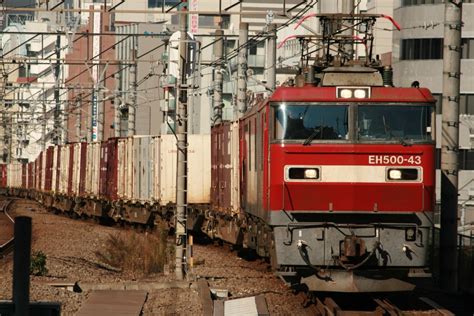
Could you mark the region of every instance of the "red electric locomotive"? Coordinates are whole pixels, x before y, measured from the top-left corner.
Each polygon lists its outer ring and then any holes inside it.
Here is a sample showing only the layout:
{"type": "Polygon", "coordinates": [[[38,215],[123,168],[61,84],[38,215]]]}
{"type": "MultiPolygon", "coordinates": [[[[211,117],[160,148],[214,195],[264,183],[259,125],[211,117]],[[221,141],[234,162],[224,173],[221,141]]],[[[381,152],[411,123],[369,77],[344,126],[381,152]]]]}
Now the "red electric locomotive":
{"type": "MultiPolygon", "coordinates": [[[[345,277],[348,273],[324,272],[320,269],[334,269],[342,271],[377,270],[408,271],[409,268],[423,268],[427,266],[433,223],[432,219],[435,197],[435,183],[434,100],[427,89],[383,87],[381,75],[377,83],[373,78],[381,74],[370,68],[343,68],[325,69],[320,86],[286,87],[277,88],[271,97],[247,114],[241,123],[241,156],[243,207],[247,212],[264,221],[273,231],[273,261],[280,269],[294,271],[299,269],[316,271],[314,277],[304,280],[314,290],[361,290],[361,285],[353,282],[338,287],[333,281],[345,277]],[[347,84],[352,76],[357,76],[360,85],[347,84]],[[337,76],[340,82],[331,78],[331,85],[325,85],[326,79],[337,76]]],[[[385,282],[371,282],[371,290],[387,290],[385,282]]],[[[351,275],[350,281],[358,280],[351,275]]]]}
{"type": "MultiPolygon", "coordinates": [[[[393,87],[390,67],[381,67],[377,61],[358,62],[329,59],[322,63],[307,67],[306,78],[299,74],[295,80],[277,88],[269,98],[256,103],[239,122],[240,134],[240,205],[245,214],[239,216],[243,231],[241,240],[244,246],[256,249],[259,254],[269,256],[282,276],[293,277],[315,291],[376,291],[409,290],[413,286],[399,280],[428,267],[433,229],[433,212],[435,200],[435,101],[427,89],[418,87],[404,88],[393,87]]],[[[213,189],[225,187],[219,179],[219,164],[214,161],[213,189]]],[[[225,135],[230,129],[221,127],[214,128],[213,134],[225,135]]],[[[214,209],[225,206],[224,201],[214,202],[218,204],[214,209]]],[[[374,15],[360,19],[371,22],[374,15]]],[[[213,144],[220,139],[214,135],[213,144]]],[[[227,236],[221,228],[221,236],[227,236]]]]}

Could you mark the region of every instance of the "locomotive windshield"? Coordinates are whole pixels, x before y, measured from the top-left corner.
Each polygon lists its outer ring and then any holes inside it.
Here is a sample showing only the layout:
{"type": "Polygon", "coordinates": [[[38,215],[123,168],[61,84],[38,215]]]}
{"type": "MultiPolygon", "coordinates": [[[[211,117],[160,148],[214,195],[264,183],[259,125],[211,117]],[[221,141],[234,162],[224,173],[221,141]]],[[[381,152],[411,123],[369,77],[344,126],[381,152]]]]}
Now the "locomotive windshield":
{"type": "Polygon", "coordinates": [[[273,140],[280,141],[302,142],[306,145],[320,141],[326,142],[330,141],[345,142],[394,142],[401,143],[424,142],[432,140],[431,127],[432,113],[433,109],[432,105],[389,104],[353,104],[349,105],[333,104],[295,104],[282,103],[273,105],[274,120],[273,133],[273,140]]]}
{"type": "Polygon", "coordinates": [[[304,140],[309,139],[320,140],[344,140],[348,139],[348,106],[340,105],[285,105],[283,104],[275,108],[275,139],[286,140],[304,140]]]}
{"type": "Polygon", "coordinates": [[[432,109],[430,106],[386,105],[359,105],[358,110],[358,140],[363,141],[397,140],[424,141],[431,140],[431,113],[432,109]]]}

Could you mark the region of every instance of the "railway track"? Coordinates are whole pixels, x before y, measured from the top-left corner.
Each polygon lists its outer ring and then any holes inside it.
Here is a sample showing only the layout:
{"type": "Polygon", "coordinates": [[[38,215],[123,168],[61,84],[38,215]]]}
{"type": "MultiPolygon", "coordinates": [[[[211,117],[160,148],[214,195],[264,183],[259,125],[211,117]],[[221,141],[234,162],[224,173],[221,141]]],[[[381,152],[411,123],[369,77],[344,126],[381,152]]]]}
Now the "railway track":
{"type": "MultiPolygon", "coordinates": [[[[311,305],[311,310],[315,311],[315,315],[374,315],[456,315],[442,306],[443,304],[432,298],[427,295],[421,295],[415,292],[409,293],[382,293],[375,295],[366,294],[340,293],[334,295],[313,293],[302,290],[307,298],[305,306],[311,305]]],[[[5,229],[0,229],[0,258],[7,255],[13,248],[13,221],[9,215],[8,210],[14,200],[11,199],[7,200],[0,200],[0,227],[11,227],[9,235],[5,229]]],[[[76,218],[76,219],[90,222],[82,218],[76,218]]]]}
{"type": "Polygon", "coordinates": [[[432,299],[428,297],[419,295],[414,291],[409,293],[381,293],[377,295],[363,294],[341,294],[326,296],[318,296],[311,298],[317,310],[316,315],[326,316],[333,315],[368,315],[380,316],[385,315],[443,315],[448,316],[455,315],[454,313],[440,305],[432,299]]]}
{"type": "Polygon", "coordinates": [[[14,246],[14,221],[8,212],[10,207],[14,200],[15,199],[2,199],[0,202],[0,259],[5,257],[13,250],[14,246]]]}

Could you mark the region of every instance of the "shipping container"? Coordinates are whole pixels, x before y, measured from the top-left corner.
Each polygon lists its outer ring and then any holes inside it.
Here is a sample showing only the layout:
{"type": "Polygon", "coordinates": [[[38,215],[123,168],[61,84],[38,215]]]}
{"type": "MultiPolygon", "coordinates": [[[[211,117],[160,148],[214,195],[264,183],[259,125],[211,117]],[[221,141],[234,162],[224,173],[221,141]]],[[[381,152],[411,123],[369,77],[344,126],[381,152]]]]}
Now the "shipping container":
{"type": "Polygon", "coordinates": [[[154,194],[154,170],[155,160],[154,156],[155,152],[153,148],[159,141],[159,136],[135,136],[118,140],[117,152],[118,162],[117,160],[118,170],[117,193],[119,198],[130,201],[139,202],[145,202],[153,200],[154,194]]]}
{"type": "Polygon", "coordinates": [[[27,186],[27,182],[28,172],[27,165],[28,164],[24,163],[22,165],[22,181],[21,186],[22,188],[26,188],[27,186]]]}
{"type": "Polygon", "coordinates": [[[17,162],[14,162],[7,165],[7,186],[13,188],[20,188],[22,183],[22,164],[17,162]]]}
{"type": "Polygon", "coordinates": [[[129,137],[130,138],[124,138],[119,140],[118,149],[118,173],[118,194],[119,198],[124,200],[129,201],[133,199],[134,186],[133,178],[134,172],[134,165],[135,163],[133,155],[133,138],[129,137]]]}
{"type": "MultiPolygon", "coordinates": [[[[208,133],[207,135],[188,135],[188,155],[187,159],[188,163],[187,198],[189,204],[205,204],[210,203],[211,171],[211,154],[210,143],[211,137],[208,133]]],[[[159,162],[160,170],[160,181],[161,191],[160,204],[163,205],[176,202],[176,175],[177,157],[176,138],[172,135],[162,135],[161,139],[160,158],[159,162]]]]}
{"type": "Polygon", "coordinates": [[[132,195],[132,200],[142,202],[151,201],[153,197],[153,179],[154,171],[153,173],[154,166],[153,145],[155,141],[159,141],[159,137],[155,136],[134,136],[131,143],[133,147],[133,172],[132,181],[134,185],[132,195]]]}
{"type": "Polygon", "coordinates": [[[88,196],[99,197],[99,192],[100,164],[101,142],[94,142],[92,143],[88,143],[87,148],[87,156],[86,160],[87,162],[87,166],[85,169],[86,173],[84,189],[85,191],[85,195],[88,196]]]}
{"type": "Polygon", "coordinates": [[[34,184],[34,179],[35,175],[34,168],[34,162],[29,162],[27,165],[28,172],[27,187],[28,189],[32,189],[34,184]]]}
{"type": "Polygon", "coordinates": [[[59,194],[66,195],[68,192],[68,178],[70,173],[69,168],[70,147],[73,145],[66,145],[60,146],[58,153],[58,170],[59,168],[58,176],[57,191],[59,194]]]}
{"type": "Polygon", "coordinates": [[[5,164],[0,164],[0,176],[1,174],[0,183],[0,187],[3,188],[7,187],[7,165],[5,164]]]}
{"type": "Polygon", "coordinates": [[[212,128],[211,135],[212,157],[211,178],[211,199],[212,209],[220,211],[230,215],[236,214],[240,211],[239,180],[239,156],[238,152],[239,146],[239,134],[238,123],[233,123],[227,122],[212,128]]]}
{"type": "Polygon", "coordinates": [[[54,194],[58,192],[59,182],[60,169],[59,168],[59,159],[60,147],[62,146],[54,146],[53,149],[53,159],[52,170],[53,168],[52,177],[52,181],[51,190],[54,194]]]}
{"type": "Polygon", "coordinates": [[[118,140],[117,149],[117,161],[118,167],[117,192],[118,198],[126,200],[130,197],[127,196],[127,176],[128,172],[127,167],[127,148],[128,138],[123,138],[118,140]]]}
{"type": "Polygon", "coordinates": [[[153,149],[153,189],[152,200],[155,201],[160,201],[161,197],[161,176],[160,159],[161,137],[156,137],[158,138],[155,138],[152,147],[153,145],[152,151],[153,149]]]}
{"type": "Polygon", "coordinates": [[[48,192],[50,192],[52,187],[53,171],[53,166],[54,148],[53,146],[46,148],[46,152],[44,162],[44,180],[43,191],[48,192]]]}
{"type": "Polygon", "coordinates": [[[36,189],[37,191],[41,191],[43,186],[43,181],[44,177],[42,173],[43,171],[43,167],[42,169],[43,163],[43,156],[44,152],[40,152],[36,161],[36,173],[37,171],[36,180],[36,189]]]}
{"type": "Polygon", "coordinates": [[[118,177],[118,138],[113,138],[102,143],[101,148],[101,157],[100,161],[101,165],[100,174],[100,197],[107,199],[112,201],[117,199],[118,177]]]}
{"type": "Polygon", "coordinates": [[[85,192],[86,167],[87,159],[87,143],[76,143],[72,145],[74,147],[73,151],[72,172],[72,195],[77,196],[83,196],[85,192]]]}
{"type": "Polygon", "coordinates": [[[68,196],[72,196],[74,193],[74,175],[79,172],[78,171],[76,172],[74,168],[75,167],[74,160],[75,156],[74,153],[75,145],[77,144],[70,144],[68,145],[69,149],[68,161],[69,159],[68,166],[67,189],[67,192],[68,196]]]}

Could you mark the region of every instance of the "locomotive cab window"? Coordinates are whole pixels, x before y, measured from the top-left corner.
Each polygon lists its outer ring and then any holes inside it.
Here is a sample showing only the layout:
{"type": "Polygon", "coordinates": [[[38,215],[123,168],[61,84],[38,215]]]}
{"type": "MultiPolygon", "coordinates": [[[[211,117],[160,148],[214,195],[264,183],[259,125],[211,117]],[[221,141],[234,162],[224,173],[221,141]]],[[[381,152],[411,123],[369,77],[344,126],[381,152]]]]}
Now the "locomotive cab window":
{"type": "Polygon", "coordinates": [[[348,106],[344,105],[325,105],[303,104],[277,104],[273,106],[274,112],[274,131],[273,135],[275,140],[295,140],[307,143],[320,140],[335,140],[344,141],[349,139],[348,114],[348,106]]]}
{"type": "Polygon", "coordinates": [[[390,141],[409,142],[432,141],[432,128],[431,124],[433,107],[428,105],[419,105],[415,106],[411,105],[358,105],[358,123],[357,128],[359,141],[390,141]]]}

